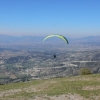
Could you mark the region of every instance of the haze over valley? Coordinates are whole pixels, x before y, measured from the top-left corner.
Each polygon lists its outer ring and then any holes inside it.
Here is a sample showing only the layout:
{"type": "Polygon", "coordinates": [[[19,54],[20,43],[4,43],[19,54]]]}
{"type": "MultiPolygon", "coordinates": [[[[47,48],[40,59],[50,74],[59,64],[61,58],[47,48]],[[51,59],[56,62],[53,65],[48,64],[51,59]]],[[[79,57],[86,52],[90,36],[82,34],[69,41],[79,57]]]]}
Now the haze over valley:
{"type": "Polygon", "coordinates": [[[80,69],[85,67],[89,68],[92,72],[93,73],[100,73],[100,41],[99,36],[93,36],[81,38],[76,38],[72,39],[68,38],[69,42],[69,44],[67,44],[63,41],[62,40],[55,37],[56,38],[49,39],[44,42],[43,43],[43,39],[44,37],[35,36],[35,37],[30,36],[18,37],[9,36],[5,35],[1,35],[2,39],[0,41],[0,84],[4,84],[13,82],[28,81],[32,79],[44,79],[56,77],[61,77],[70,76],[75,75],[73,76],[79,75],[79,71],[80,69]],[[53,58],[53,55],[56,54],[56,59],[53,58]]]}

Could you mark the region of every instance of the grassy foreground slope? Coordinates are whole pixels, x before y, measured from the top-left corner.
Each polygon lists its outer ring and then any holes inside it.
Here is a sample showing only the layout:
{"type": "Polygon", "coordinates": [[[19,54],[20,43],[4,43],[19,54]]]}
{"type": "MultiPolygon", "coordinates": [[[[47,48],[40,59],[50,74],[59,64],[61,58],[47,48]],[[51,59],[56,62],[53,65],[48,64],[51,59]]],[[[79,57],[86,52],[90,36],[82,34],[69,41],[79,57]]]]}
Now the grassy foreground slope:
{"type": "Polygon", "coordinates": [[[70,77],[58,78],[49,79],[41,80],[33,80],[28,82],[12,83],[13,84],[0,85],[0,100],[100,100],[100,74],[95,74],[91,75],[75,76],[70,77]]]}

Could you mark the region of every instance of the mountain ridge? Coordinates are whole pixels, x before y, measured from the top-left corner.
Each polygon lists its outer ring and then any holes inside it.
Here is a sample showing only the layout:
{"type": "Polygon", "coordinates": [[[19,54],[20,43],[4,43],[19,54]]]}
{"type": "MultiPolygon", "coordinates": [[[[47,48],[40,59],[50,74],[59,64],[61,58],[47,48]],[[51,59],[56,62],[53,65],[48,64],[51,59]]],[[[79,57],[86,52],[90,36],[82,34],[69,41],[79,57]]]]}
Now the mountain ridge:
{"type": "MultiPolygon", "coordinates": [[[[0,41],[1,43],[5,43],[18,42],[39,42],[44,41],[42,40],[46,37],[44,36],[32,36],[28,35],[27,37],[27,35],[21,36],[17,37],[19,36],[14,36],[8,35],[0,34],[0,41]]],[[[86,42],[84,43],[88,42],[89,44],[90,42],[94,43],[92,42],[96,43],[100,43],[100,36],[86,36],[88,37],[74,38],[67,38],[70,42],[69,43],[77,42],[79,43],[86,42]]],[[[52,38],[51,40],[51,38],[47,40],[47,42],[50,41],[48,42],[53,41],[60,41],[60,39],[56,38],[52,38]]]]}

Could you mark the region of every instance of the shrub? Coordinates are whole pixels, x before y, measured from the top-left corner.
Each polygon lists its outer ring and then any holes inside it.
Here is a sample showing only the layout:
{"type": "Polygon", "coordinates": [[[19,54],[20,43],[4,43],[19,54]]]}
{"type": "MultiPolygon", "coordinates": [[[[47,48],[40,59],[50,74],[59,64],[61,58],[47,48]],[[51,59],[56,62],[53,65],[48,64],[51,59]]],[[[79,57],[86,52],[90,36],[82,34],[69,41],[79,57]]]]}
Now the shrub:
{"type": "Polygon", "coordinates": [[[92,74],[91,70],[88,68],[81,68],[79,72],[80,75],[85,75],[92,74]]]}

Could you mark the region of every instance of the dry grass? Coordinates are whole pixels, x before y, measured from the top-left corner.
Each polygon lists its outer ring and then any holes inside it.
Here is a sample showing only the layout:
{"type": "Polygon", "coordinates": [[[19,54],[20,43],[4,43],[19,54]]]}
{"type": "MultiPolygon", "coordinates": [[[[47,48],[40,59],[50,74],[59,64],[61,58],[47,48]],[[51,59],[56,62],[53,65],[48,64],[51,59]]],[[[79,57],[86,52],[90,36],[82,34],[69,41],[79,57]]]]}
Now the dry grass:
{"type": "Polygon", "coordinates": [[[5,85],[1,85],[0,88],[0,100],[100,100],[100,74],[96,74],[98,75],[88,75],[72,77],[58,78],[43,80],[35,80],[28,82],[23,82],[11,84],[5,85]]]}

